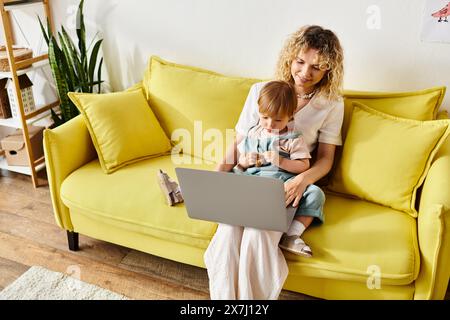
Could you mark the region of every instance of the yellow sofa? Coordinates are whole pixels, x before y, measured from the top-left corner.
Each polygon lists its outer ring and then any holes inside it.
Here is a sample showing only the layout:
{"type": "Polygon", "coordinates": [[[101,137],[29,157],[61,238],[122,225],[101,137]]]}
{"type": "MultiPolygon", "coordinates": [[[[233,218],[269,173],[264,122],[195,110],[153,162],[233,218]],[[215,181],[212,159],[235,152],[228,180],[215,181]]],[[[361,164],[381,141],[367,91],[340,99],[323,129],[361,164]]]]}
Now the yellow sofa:
{"type": "MultiPolygon", "coordinates": [[[[314,256],[309,259],[285,253],[289,267],[289,276],[283,288],[326,299],[442,299],[445,295],[450,273],[450,181],[450,142],[448,138],[434,160],[424,183],[418,203],[418,218],[375,203],[328,194],[324,209],[327,221],[321,226],[309,228],[305,234],[305,240],[314,250],[314,256]]],[[[70,250],[78,250],[78,233],[94,238],[117,244],[176,261],[204,268],[203,255],[216,229],[216,223],[189,219],[183,205],[168,208],[156,182],[156,173],[159,168],[175,178],[175,167],[169,155],[162,156],[137,162],[124,167],[111,174],[105,174],[102,170],[88,130],[81,115],[61,126],[44,132],[44,143],[50,189],[56,222],[62,228],[67,230],[70,250]]],[[[214,164],[196,164],[181,166],[213,170],[214,164]]],[[[243,105],[236,107],[230,117],[235,122],[243,105]]],[[[145,81],[137,86],[145,86],[145,81]]]]}

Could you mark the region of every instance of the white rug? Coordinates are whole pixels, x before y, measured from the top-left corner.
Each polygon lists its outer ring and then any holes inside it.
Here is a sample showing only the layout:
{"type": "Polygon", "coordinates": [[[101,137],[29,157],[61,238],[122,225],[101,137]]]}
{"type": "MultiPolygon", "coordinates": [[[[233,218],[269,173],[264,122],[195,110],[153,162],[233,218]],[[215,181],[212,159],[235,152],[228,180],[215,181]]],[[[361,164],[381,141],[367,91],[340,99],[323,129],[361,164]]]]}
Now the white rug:
{"type": "Polygon", "coordinates": [[[62,273],[51,271],[42,267],[37,266],[33,266],[16,280],[0,292],[0,300],[127,300],[125,296],[118,294],[91,284],[86,283],[62,273]]]}

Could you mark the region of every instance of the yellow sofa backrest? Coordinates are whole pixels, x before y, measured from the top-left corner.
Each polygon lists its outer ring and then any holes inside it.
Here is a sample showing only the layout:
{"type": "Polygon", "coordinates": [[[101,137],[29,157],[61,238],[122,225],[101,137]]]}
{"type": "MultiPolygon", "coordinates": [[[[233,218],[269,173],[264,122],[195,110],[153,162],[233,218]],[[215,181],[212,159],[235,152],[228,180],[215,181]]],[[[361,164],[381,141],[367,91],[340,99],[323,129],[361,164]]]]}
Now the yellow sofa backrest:
{"type": "MultiPolygon", "coordinates": [[[[250,78],[230,77],[208,70],[169,62],[153,55],[149,61],[143,80],[142,85],[148,101],[166,134],[171,138],[173,144],[179,144],[182,140],[183,152],[210,161],[220,161],[227,146],[230,142],[229,134],[234,128],[241,112],[251,86],[255,83],[263,80],[250,78]],[[214,150],[213,145],[218,143],[223,146],[222,150],[214,150]]],[[[352,102],[357,101],[375,109],[395,116],[418,120],[434,120],[445,93],[445,87],[437,87],[413,92],[366,92],[347,90],[343,92],[345,107],[345,111],[343,127],[343,138],[345,138],[352,110],[352,102]]]]}
{"type": "Polygon", "coordinates": [[[343,138],[345,138],[349,123],[350,117],[353,109],[352,102],[358,102],[384,113],[389,114],[393,116],[410,119],[423,121],[436,119],[439,107],[441,106],[446,91],[446,87],[435,87],[427,89],[410,92],[369,92],[349,90],[344,90],[343,94],[344,98],[345,110],[344,121],[342,129],[343,138]]]}
{"type": "Polygon", "coordinates": [[[232,133],[251,86],[261,80],[235,77],[229,77],[210,71],[198,68],[186,66],[165,61],[157,57],[151,57],[143,79],[143,88],[149,103],[164,130],[174,144],[182,142],[184,153],[211,161],[220,161],[223,157],[226,145],[232,142],[232,133]],[[214,146],[219,146],[221,150],[215,150],[214,146]]]}

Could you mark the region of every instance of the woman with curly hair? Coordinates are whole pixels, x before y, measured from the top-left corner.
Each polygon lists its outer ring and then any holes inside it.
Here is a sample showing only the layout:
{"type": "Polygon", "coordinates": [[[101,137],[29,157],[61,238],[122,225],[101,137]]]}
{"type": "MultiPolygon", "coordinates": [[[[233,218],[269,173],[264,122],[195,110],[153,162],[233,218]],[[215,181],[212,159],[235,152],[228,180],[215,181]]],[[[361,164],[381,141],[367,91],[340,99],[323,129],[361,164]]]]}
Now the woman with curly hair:
{"type": "MultiPolygon", "coordinates": [[[[211,299],[277,299],[281,291],[289,271],[283,254],[279,247],[305,257],[311,257],[312,249],[302,240],[301,235],[313,221],[323,222],[323,207],[325,196],[321,189],[314,184],[328,173],[332,168],[336,146],[341,144],[341,129],[344,112],[344,105],[341,93],[343,78],[343,51],[337,36],[331,31],[318,26],[304,26],[290,36],[280,54],[276,72],[276,78],[293,84],[297,95],[297,107],[293,120],[287,125],[301,131],[309,153],[316,154],[310,168],[285,183],[285,191],[286,205],[298,207],[294,220],[286,233],[220,224],[205,253],[204,259],[209,278],[211,299]]],[[[259,116],[258,97],[265,83],[255,83],[250,91],[236,127],[237,134],[236,141],[216,170],[223,171],[231,171],[240,155],[237,146],[251,128],[258,124],[259,116]]]]}

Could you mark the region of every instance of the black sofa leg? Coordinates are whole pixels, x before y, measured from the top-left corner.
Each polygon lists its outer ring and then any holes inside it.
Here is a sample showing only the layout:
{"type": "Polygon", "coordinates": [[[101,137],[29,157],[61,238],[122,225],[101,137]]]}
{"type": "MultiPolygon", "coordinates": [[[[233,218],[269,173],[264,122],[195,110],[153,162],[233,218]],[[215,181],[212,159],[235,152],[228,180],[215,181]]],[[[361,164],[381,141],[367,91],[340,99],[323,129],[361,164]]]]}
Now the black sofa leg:
{"type": "Polygon", "coordinates": [[[68,239],[69,249],[72,251],[78,251],[79,249],[79,234],[74,232],[67,231],[67,235],[68,239]]]}

